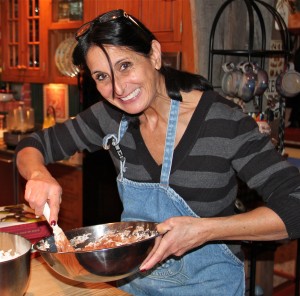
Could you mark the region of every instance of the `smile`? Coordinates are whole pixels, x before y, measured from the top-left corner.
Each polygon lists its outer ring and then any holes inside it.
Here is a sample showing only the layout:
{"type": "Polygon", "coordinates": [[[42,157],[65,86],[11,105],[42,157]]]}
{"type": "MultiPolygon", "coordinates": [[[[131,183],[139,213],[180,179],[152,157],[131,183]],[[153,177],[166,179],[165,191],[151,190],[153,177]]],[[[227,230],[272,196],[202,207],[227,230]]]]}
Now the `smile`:
{"type": "Polygon", "coordinates": [[[137,89],[131,93],[127,96],[119,99],[123,100],[121,101],[126,101],[130,100],[135,97],[140,93],[141,89],[139,88],[137,89]]]}

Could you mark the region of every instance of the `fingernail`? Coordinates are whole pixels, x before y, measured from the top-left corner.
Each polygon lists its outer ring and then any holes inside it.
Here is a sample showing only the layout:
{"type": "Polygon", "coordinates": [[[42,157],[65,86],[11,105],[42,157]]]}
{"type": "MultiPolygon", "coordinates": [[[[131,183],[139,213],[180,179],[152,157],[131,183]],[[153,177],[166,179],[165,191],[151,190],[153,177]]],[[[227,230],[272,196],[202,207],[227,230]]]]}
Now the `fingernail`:
{"type": "Polygon", "coordinates": [[[148,270],[144,269],[140,269],[140,272],[146,272],[148,270]]]}
{"type": "Polygon", "coordinates": [[[51,226],[55,226],[56,225],[56,221],[54,220],[53,219],[50,223],[51,226]]]}

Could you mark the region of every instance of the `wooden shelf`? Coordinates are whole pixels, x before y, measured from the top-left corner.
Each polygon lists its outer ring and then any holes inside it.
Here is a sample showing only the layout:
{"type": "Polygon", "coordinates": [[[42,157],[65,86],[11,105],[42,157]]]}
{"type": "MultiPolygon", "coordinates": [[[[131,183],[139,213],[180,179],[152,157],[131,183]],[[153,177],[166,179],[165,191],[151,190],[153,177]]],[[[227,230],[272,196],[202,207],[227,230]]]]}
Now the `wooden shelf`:
{"type": "Polygon", "coordinates": [[[75,30],[79,28],[83,23],[82,21],[62,21],[60,22],[55,22],[51,23],[49,29],[52,30],[71,30],[71,29],[75,30]]]}

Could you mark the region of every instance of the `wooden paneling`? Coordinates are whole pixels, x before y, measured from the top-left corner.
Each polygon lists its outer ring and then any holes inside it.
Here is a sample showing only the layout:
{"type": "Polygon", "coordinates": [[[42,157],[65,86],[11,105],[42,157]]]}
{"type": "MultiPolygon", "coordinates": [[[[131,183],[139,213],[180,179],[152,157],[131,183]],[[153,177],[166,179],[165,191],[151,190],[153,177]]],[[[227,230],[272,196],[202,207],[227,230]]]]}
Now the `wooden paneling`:
{"type": "Polygon", "coordinates": [[[139,8],[140,6],[141,0],[130,0],[132,1],[124,0],[85,0],[84,5],[84,22],[87,22],[93,19],[99,15],[106,12],[110,10],[118,9],[122,9],[126,11],[128,13],[134,16],[138,17],[139,8]]]}
{"type": "Polygon", "coordinates": [[[139,17],[144,24],[154,33],[160,42],[168,42],[181,41],[182,15],[182,1],[180,0],[175,1],[157,0],[143,0],[140,8],[139,17]]]}

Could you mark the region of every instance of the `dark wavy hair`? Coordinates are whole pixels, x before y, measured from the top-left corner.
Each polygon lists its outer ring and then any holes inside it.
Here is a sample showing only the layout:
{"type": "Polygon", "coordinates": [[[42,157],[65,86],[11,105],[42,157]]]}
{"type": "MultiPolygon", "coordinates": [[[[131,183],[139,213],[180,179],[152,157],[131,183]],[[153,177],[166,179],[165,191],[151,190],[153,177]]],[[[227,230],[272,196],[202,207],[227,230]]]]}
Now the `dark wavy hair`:
{"type": "MultiPolygon", "coordinates": [[[[114,19],[111,18],[107,21],[101,22],[101,17],[105,15],[104,13],[89,23],[87,31],[77,38],[78,43],[73,52],[73,63],[85,70],[89,70],[86,63],[86,55],[90,47],[95,45],[100,47],[103,51],[107,58],[111,69],[112,70],[112,65],[108,54],[103,46],[105,45],[122,46],[146,57],[150,57],[152,41],[157,39],[140,21],[132,16],[128,17],[118,17],[114,19]]],[[[202,91],[212,89],[211,85],[205,78],[200,75],[178,70],[162,64],[162,66],[159,71],[164,77],[167,91],[169,97],[176,100],[183,100],[179,91],[188,92],[194,89],[202,91]]],[[[117,15],[124,14],[124,11],[120,10],[116,10],[108,13],[111,15],[117,15]]],[[[114,90],[114,76],[111,70],[112,76],[113,92],[114,90]]]]}

